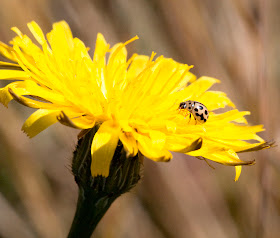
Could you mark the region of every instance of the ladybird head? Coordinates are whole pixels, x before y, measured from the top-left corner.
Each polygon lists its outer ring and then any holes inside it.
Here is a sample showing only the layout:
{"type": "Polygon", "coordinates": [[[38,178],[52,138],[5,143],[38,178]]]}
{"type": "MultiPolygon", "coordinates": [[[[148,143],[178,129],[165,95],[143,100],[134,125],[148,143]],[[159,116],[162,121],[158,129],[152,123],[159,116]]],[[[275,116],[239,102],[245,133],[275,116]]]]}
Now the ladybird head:
{"type": "Polygon", "coordinates": [[[179,109],[186,109],[187,105],[186,102],[181,102],[179,106],[179,109]]]}

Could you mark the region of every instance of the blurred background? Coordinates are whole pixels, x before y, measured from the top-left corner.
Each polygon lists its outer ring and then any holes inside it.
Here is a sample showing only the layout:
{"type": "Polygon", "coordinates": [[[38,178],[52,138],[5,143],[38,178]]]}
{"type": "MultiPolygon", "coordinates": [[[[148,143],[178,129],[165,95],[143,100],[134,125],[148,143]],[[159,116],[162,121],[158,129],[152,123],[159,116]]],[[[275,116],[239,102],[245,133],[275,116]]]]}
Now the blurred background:
{"type": "MultiPolygon", "coordinates": [[[[159,55],[171,57],[180,62],[194,65],[192,72],[199,76],[205,75],[218,78],[223,82],[212,89],[225,91],[240,110],[250,110],[253,114],[246,119],[252,124],[265,124],[266,131],[260,134],[265,140],[274,140],[279,143],[280,132],[279,123],[280,93],[280,0],[274,0],[133,0],[0,0],[0,40],[7,43],[15,36],[10,27],[17,26],[25,33],[29,34],[26,23],[34,19],[46,33],[50,31],[52,23],[64,19],[69,23],[74,35],[82,40],[93,52],[97,33],[102,32],[111,45],[120,41],[126,41],[137,34],[141,38],[128,46],[129,53],[150,54],[153,50],[159,55]]],[[[137,238],[210,238],[239,238],[280,238],[280,151],[278,147],[268,150],[239,155],[243,160],[257,159],[256,165],[244,168],[238,182],[234,182],[234,168],[211,163],[216,169],[210,168],[205,162],[178,154],[170,163],[156,163],[144,160],[143,180],[136,188],[116,201],[99,224],[93,237],[120,238],[132,237],[137,238]]],[[[79,131],[57,124],[30,140],[21,130],[21,126],[33,110],[11,102],[8,110],[0,104],[0,238],[61,238],[66,237],[74,215],[78,191],[70,170],[71,159],[79,131]]]]}

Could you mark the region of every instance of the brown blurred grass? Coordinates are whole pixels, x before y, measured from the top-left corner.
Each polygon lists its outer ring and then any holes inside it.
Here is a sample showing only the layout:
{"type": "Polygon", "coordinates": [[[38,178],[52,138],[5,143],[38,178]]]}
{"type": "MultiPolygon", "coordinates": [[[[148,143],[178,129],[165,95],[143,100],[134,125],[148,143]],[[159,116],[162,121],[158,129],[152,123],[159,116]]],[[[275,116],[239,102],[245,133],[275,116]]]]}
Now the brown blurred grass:
{"type": "MultiPolygon", "coordinates": [[[[149,54],[153,51],[175,59],[181,62],[195,65],[194,72],[198,75],[207,75],[221,79],[223,83],[214,87],[225,91],[241,110],[249,110],[253,113],[248,119],[250,123],[264,124],[267,131],[261,134],[266,140],[273,139],[279,142],[278,110],[279,106],[280,19],[279,15],[280,5],[279,0],[195,0],[179,0],[175,1],[159,0],[144,1],[110,0],[45,0],[37,1],[33,0],[19,1],[2,0],[0,11],[0,40],[7,43],[14,35],[9,28],[15,25],[27,33],[26,23],[34,19],[46,32],[50,30],[53,22],[64,19],[69,23],[74,35],[80,38],[93,51],[97,32],[102,32],[111,44],[121,41],[125,41],[137,34],[141,39],[129,46],[129,53],[149,54]]],[[[257,165],[244,168],[240,180],[235,184],[233,168],[212,164],[217,168],[213,171],[205,162],[179,155],[169,163],[159,165],[145,159],[144,180],[129,194],[125,195],[116,201],[99,225],[95,233],[95,237],[133,237],[174,238],[239,237],[278,238],[280,234],[280,175],[279,148],[243,155],[243,159],[256,159],[257,165]]],[[[32,110],[20,106],[12,102],[8,110],[1,105],[0,132],[1,139],[0,148],[0,237],[6,238],[21,237],[65,237],[69,228],[74,214],[77,196],[77,189],[70,171],[71,154],[75,146],[77,131],[56,124],[32,140],[28,139],[19,129],[32,110]]]]}

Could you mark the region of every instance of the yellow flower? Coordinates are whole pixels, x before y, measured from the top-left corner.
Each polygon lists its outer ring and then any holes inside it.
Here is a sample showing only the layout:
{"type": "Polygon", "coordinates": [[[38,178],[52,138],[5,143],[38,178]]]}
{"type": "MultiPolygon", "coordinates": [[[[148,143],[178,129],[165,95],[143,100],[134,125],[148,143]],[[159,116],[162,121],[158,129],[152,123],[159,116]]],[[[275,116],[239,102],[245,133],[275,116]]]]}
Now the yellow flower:
{"type": "Polygon", "coordinates": [[[213,111],[226,106],[235,107],[225,93],[217,91],[207,91],[211,86],[220,81],[209,77],[202,77],[197,80],[195,75],[189,72],[192,67],[161,56],[154,60],[154,52],[151,57],[135,54],[128,60],[125,45],[138,38],[136,37],[125,43],[119,43],[110,48],[102,34],[98,34],[93,59],[88,53],[88,48],[77,38],[73,38],[71,30],[65,21],[54,23],[52,31],[45,36],[39,26],[34,22],[29,23],[28,27],[40,46],[35,45],[29,37],[21,33],[18,28],[11,28],[17,35],[11,42],[12,47],[0,42],[0,52],[4,57],[16,63],[0,62],[0,80],[17,80],[0,89],[0,101],[6,106],[13,99],[26,106],[37,109],[25,122],[22,129],[29,137],[33,137],[51,125],[58,121],[68,126],[85,130],[98,126],[99,128],[93,139],[91,148],[92,160],[91,170],[93,176],[99,175],[108,176],[110,163],[120,139],[129,157],[141,153],[146,157],[155,161],[169,161],[172,157],[171,152],[178,152],[228,165],[236,166],[236,181],[241,173],[241,165],[254,163],[241,161],[236,153],[246,151],[262,149],[271,146],[256,134],[264,129],[262,125],[248,126],[244,116],[250,112],[241,112],[235,109],[219,114],[213,111]],[[203,103],[209,109],[209,118],[206,123],[200,124],[194,118],[190,119],[177,110],[180,103],[187,100],[194,100],[203,103]],[[247,142],[254,140],[254,144],[247,142]],[[109,53],[108,60],[105,56],[109,53]]]}

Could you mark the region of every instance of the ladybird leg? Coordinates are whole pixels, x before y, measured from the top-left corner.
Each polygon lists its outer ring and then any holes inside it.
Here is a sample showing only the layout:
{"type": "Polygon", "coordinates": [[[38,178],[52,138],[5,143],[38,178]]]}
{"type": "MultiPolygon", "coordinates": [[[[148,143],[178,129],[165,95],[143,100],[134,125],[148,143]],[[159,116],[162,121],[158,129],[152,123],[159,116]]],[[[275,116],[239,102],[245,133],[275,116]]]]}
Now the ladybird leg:
{"type": "Polygon", "coordinates": [[[183,114],[184,115],[185,110],[181,108],[178,108],[177,110],[178,114],[182,114],[181,115],[183,114]]]}
{"type": "Polygon", "coordinates": [[[188,112],[186,112],[185,117],[183,118],[185,118],[189,115],[188,112]]]}
{"type": "Polygon", "coordinates": [[[176,110],[178,114],[183,114],[181,112],[181,108],[177,108],[176,110]]]}

